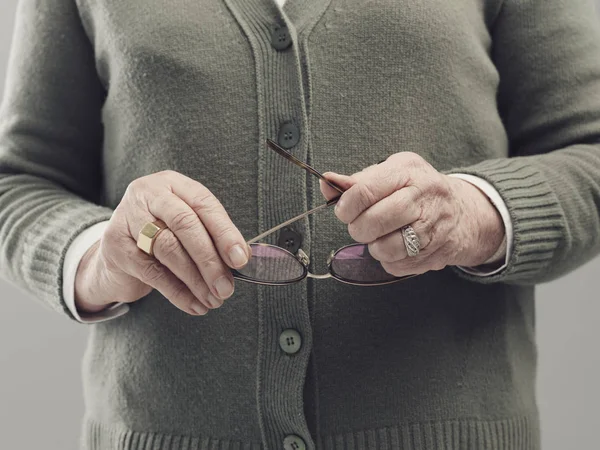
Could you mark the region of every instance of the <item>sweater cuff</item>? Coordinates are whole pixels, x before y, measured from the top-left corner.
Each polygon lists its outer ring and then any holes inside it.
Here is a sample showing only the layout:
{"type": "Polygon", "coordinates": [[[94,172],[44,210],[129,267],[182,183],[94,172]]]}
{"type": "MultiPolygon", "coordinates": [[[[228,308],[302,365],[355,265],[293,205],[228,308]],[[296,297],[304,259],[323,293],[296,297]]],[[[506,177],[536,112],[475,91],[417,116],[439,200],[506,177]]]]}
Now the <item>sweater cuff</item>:
{"type": "Polygon", "coordinates": [[[64,301],[63,282],[63,269],[66,254],[73,240],[83,231],[96,223],[110,219],[113,211],[109,208],[91,203],[82,199],[74,199],[70,195],[67,200],[59,203],[42,214],[23,231],[25,249],[33,249],[22,253],[22,266],[29,268],[25,273],[25,284],[29,286],[29,292],[44,301],[54,309],[65,314],[71,319],[76,320],[64,301]]]}
{"type": "Polygon", "coordinates": [[[507,243],[512,250],[505,268],[496,274],[484,277],[469,274],[455,267],[460,276],[480,283],[505,282],[516,282],[534,278],[536,274],[543,272],[551,261],[564,233],[564,214],[556,195],[542,174],[529,162],[527,157],[486,160],[475,165],[443,171],[444,174],[463,173],[481,177],[493,186],[501,197],[508,210],[513,228],[512,242],[507,243]]]}

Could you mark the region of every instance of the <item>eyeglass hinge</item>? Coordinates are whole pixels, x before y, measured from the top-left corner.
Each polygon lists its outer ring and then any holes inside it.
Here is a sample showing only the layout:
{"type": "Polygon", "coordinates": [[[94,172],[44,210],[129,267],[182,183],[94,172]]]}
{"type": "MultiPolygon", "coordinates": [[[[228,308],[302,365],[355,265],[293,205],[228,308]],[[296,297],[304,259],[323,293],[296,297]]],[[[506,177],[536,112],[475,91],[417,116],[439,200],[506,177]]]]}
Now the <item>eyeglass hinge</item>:
{"type": "Polygon", "coordinates": [[[301,263],[308,267],[308,266],[310,262],[309,256],[301,249],[298,249],[297,254],[298,257],[301,263]]]}
{"type": "Polygon", "coordinates": [[[332,261],[335,254],[335,250],[332,250],[329,255],[327,261],[327,265],[330,266],[332,261]]]}

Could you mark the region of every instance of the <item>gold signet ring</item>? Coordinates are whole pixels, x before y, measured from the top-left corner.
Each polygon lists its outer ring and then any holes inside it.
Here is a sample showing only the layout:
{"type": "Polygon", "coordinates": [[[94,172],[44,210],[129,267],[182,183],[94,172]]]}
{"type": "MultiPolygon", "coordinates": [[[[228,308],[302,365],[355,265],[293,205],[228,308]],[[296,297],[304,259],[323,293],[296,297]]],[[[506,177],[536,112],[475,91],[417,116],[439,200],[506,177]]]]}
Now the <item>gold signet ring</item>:
{"type": "Polygon", "coordinates": [[[146,223],[140,231],[138,235],[137,242],[137,246],[143,251],[149,255],[154,257],[153,250],[154,244],[156,239],[160,232],[167,228],[166,224],[162,220],[158,219],[157,221],[151,222],[146,223]]]}

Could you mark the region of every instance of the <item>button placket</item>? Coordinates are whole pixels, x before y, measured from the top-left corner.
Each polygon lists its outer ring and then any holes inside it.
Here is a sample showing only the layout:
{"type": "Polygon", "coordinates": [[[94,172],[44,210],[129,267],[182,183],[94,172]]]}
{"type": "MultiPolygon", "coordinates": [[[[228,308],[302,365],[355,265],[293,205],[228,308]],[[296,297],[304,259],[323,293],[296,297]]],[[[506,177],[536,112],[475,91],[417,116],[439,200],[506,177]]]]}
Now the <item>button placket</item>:
{"type": "MultiPolygon", "coordinates": [[[[269,358],[269,364],[263,365],[264,401],[263,418],[267,435],[279,441],[273,448],[281,448],[283,443],[284,450],[303,450],[315,448],[304,417],[303,397],[295,394],[302,391],[312,343],[311,326],[306,313],[308,309],[306,283],[297,283],[276,289],[262,289],[262,304],[265,317],[270,317],[266,331],[270,342],[269,351],[277,351],[278,357],[269,358]],[[282,436],[289,434],[282,443],[282,436]]],[[[272,85],[265,93],[267,136],[272,137],[285,149],[293,149],[295,156],[302,160],[307,160],[307,141],[301,137],[306,121],[302,75],[299,69],[295,30],[291,28],[286,30],[290,44],[268,52],[272,59],[272,85]]],[[[266,186],[263,206],[265,226],[270,227],[308,209],[306,186],[306,173],[268,148],[263,155],[267,170],[262,173],[266,186]]],[[[309,247],[310,233],[307,219],[303,219],[284,229],[272,237],[278,245],[294,254],[301,248],[309,247]]]]}
{"type": "MultiPolygon", "coordinates": [[[[263,290],[265,315],[271,318],[268,335],[278,354],[263,374],[265,386],[278,382],[277,392],[269,392],[265,399],[263,417],[273,438],[288,434],[283,441],[284,450],[305,450],[309,447],[314,448],[304,416],[303,398],[294,393],[302,392],[312,341],[311,326],[306,313],[308,309],[306,283],[296,283],[277,290],[263,290]],[[283,320],[289,328],[282,326],[283,320]],[[277,406],[285,404],[285,408],[277,406]]],[[[306,121],[302,75],[298,55],[299,49],[295,40],[297,36],[292,24],[286,23],[289,28],[280,28],[273,34],[271,43],[275,50],[268,53],[272,56],[272,86],[266,93],[267,133],[286,149],[293,149],[295,156],[302,160],[307,160],[307,140],[302,138],[306,121]],[[278,39],[274,44],[273,35],[278,39]]],[[[265,159],[268,170],[263,173],[267,188],[264,204],[266,226],[274,226],[307,209],[306,173],[271,150],[265,149],[265,159]]],[[[303,219],[280,231],[276,244],[294,254],[301,248],[309,247],[310,233],[307,219],[303,219]]],[[[277,447],[281,448],[282,443],[280,439],[277,447]]]]}
{"type": "MultiPolygon", "coordinates": [[[[265,146],[265,138],[273,138],[285,148],[294,148],[294,155],[305,162],[308,158],[307,133],[305,127],[307,120],[298,45],[295,25],[276,6],[252,0],[242,2],[226,1],[251,41],[256,60],[257,78],[263,81],[258,83],[260,138],[258,145],[259,178],[258,227],[264,230],[283,222],[309,208],[305,172],[265,146]],[[257,35],[256,28],[261,28],[264,32],[257,35]]],[[[306,283],[296,283],[275,288],[258,286],[258,308],[259,320],[257,374],[259,385],[257,403],[262,419],[260,425],[267,448],[291,450],[312,450],[316,447],[309,431],[304,413],[302,393],[312,344],[312,331],[308,312],[308,297],[306,283]]],[[[295,253],[304,240],[303,248],[310,253],[310,233],[308,219],[303,219],[293,224],[294,235],[284,238],[282,247],[295,253]]],[[[280,236],[275,233],[265,241],[274,244],[280,236]]]]}

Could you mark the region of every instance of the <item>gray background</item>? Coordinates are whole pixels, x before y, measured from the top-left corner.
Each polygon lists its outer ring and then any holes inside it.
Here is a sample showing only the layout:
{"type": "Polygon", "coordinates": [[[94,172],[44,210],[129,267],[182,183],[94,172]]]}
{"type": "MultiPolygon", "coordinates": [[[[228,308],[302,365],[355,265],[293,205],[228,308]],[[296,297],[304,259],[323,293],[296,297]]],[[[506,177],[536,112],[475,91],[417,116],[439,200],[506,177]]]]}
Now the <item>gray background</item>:
{"type": "MultiPolygon", "coordinates": [[[[27,449],[72,450],[77,448],[80,421],[83,411],[80,375],[80,361],[86,341],[87,326],[74,323],[51,311],[16,287],[0,281],[0,449],[15,450],[27,449]]],[[[540,286],[538,290],[538,319],[539,359],[538,396],[542,419],[543,449],[548,450],[580,449],[600,449],[596,429],[600,424],[600,388],[597,383],[600,378],[600,330],[597,326],[600,315],[600,302],[596,301],[600,287],[600,259],[597,259],[558,281],[540,286]]],[[[16,0],[0,0],[0,85],[3,86],[12,29],[16,0]]]]}

